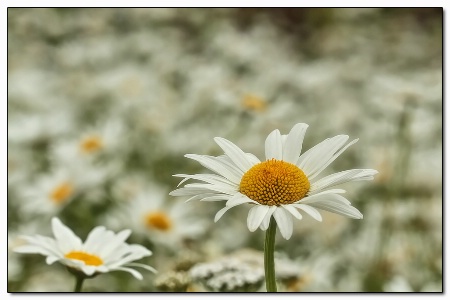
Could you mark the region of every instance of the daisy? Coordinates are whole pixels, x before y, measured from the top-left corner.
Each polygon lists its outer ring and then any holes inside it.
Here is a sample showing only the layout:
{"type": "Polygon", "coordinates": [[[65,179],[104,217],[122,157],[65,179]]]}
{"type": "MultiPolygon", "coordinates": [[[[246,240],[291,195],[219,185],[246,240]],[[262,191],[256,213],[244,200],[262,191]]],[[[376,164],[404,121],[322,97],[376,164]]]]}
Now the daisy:
{"type": "Polygon", "coordinates": [[[217,157],[204,155],[186,154],[185,157],[195,160],[217,174],[200,174],[192,175],[178,174],[173,176],[184,178],[180,184],[190,179],[202,181],[202,183],[191,183],[169,193],[174,196],[191,196],[188,200],[217,201],[226,200],[226,206],[217,212],[215,219],[216,223],[229,209],[242,204],[248,204],[252,206],[248,214],[247,225],[251,232],[255,231],[258,227],[264,231],[268,229],[271,218],[273,216],[283,237],[289,240],[293,231],[293,218],[302,219],[301,210],[320,222],[323,218],[317,208],[355,219],[362,219],[363,215],[343,196],[344,190],[331,188],[337,185],[351,181],[372,180],[377,171],[370,169],[354,169],[344,171],[318,178],[322,171],[329,165],[350,146],[357,142],[357,138],[347,144],[349,137],[345,135],[339,135],[327,139],[300,155],[304,136],[308,125],[303,123],[297,123],[287,135],[281,135],[279,130],[275,130],[269,134],[265,142],[265,161],[261,161],[252,154],[243,152],[238,146],[223,138],[218,137],[213,138],[226,154],[217,157]]]}
{"type": "Polygon", "coordinates": [[[23,191],[21,191],[21,209],[23,213],[39,214],[54,215],[61,211],[65,207],[79,194],[80,188],[80,182],[72,173],[64,169],[59,168],[47,174],[43,175],[35,182],[28,186],[24,186],[23,191]]]}
{"type": "Polygon", "coordinates": [[[112,164],[105,166],[97,166],[87,162],[71,163],[73,164],[57,165],[48,173],[42,175],[28,186],[23,183],[22,190],[19,190],[21,209],[23,213],[30,214],[56,215],[75,199],[82,195],[101,187],[106,180],[115,173],[116,166],[112,164]]]}
{"type": "Polygon", "coordinates": [[[205,223],[200,218],[193,218],[193,211],[182,202],[167,204],[166,198],[167,192],[163,189],[154,186],[144,191],[140,192],[137,196],[121,207],[122,214],[115,221],[130,226],[136,234],[141,234],[154,242],[178,249],[181,244],[186,240],[198,238],[205,231],[205,223]]]}
{"type": "Polygon", "coordinates": [[[123,136],[124,127],[121,121],[113,120],[108,120],[84,131],[76,138],[60,140],[55,143],[51,149],[53,159],[65,163],[70,163],[74,162],[81,163],[91,160],[101,155],[109,153],[115,154],[120,153],[121,147],[124,143],[124,139],[118,139],[117,136],[123,136]]]}
{"type": "Polygon", "coordinates": [[[72,230],[64,225],[57,217],[52,218],[52,228],[55,238],[45,237],[40,235],[28,236],[22,236],[27,244],[15,248],[14,251],[20,253],[40,254],[46,256],[46,260],[47,264],[51,264],[57,261],[67,266],[73,272],[79,272],[76,274],[83,274],[85,278],[91,276],[112,271],[123,271],[131,273],[136,279],[143,280],[142,274],[130,267],[140,267],[156,273],[155,269],[147,265],[139,263],[133,263],[133,261],[152,255],[151,251],[140,245],[134,244],[128,244],[124,242],[131,234],[131,230],[124,230],[116,234],[102,226],[95,227],[89,234],[84,244],[80,238],[75,235],[72,230]]]}

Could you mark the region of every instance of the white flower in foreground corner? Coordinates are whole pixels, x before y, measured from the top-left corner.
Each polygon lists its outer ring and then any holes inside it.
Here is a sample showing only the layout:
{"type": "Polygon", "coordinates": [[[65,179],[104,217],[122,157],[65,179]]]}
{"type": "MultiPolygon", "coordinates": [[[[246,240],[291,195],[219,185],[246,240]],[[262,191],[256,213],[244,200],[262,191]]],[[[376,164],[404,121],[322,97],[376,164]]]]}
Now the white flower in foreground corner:
{"type": "Polygon", "coordinates": [[[102,226],[95,227],[89,234],[84,244],[72,231],[61,222],[57,217],[52,218],[52,228],[55,239],[38,235],[22,237],[28,243],[13,250],[19,253],[35,253],[47,256],[46,261],[48,265],[58,261],[69,267],[82,272],[89,276],[99,273],[104,273],[112,271],[125,271],[130,273],[137,279],[142,280],[143,276],[137,271],[129,267],[140,267],[156,273],[155,269],[147,265],[139,263],[133,263],[131,262],[152,255],[151,251],[140,245],[133,244],[131,245],[124,242],[130,234],[131,230],[124,230],[116,234],[102,226]]]}
{"type": "Polygon", "coordinates": [[[215,219],[216,223],[228,209],[247,202],[252,205],[248,215],[247,224],[250,231],[255,231],[258,227],[266,231],[273,214],[283,238],[289,239],[293,231],[293,225],[292,216],[298,219],[303,219],[298,208],[320,222],[322,217],[316,208],[325,210],[355,219],[362,219],[363,215],[345,198],[339,194],[346,192],[341,189],[329,189],[337,185],[351,181],[372,180],[377,171],[370,169],[352,169],[329,175],[320,179],[316,177],[345,150],[358,141],[356,139],[347,144],[348,135],[340,135],[327,139],[300,155],[304,136],[308,125],[301,123],[294,126],[288,135],[281,135],[278,129],[270,133],[265,142],[265,152],[266,160],[262,162],[253,154],[245,153],[233,143],[223,138],[217,137],[213,139],[222,148],[225,154],[217,157],[205,155],[186,154],[185,157],[195,160],[217,174],[203,174],[191,175],[179,174],[175,176],[184,178],[180,185],[189,179],[204,181],[200,183],[191,183],[171,192],[171,196],[190,196],[189,200],[216,201],[227,200],[225,207],[217,212],[215,219]]]}

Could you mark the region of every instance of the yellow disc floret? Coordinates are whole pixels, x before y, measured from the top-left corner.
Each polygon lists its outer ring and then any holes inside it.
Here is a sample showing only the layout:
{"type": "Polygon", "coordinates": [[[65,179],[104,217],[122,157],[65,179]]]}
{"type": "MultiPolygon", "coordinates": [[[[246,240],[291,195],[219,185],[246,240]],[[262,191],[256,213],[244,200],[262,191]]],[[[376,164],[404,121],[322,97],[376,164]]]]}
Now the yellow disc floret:
{"type": "Polygon", "coordinates": [[[93,266],[98,266],[103,264],[103,262],[101,258],[95,255],[92,255],[84,252],[78,251],[72,251],[66,254],[65,253],[65,258],[78,260],[83,261],[86,265],[93,266]]]}
{"type": "Polygon", "coordinates": [[[158,230],[163,231],[167,231],[171,229],[172,227],[172,222],[168,215],[163,212],[155,211],[153,212],[148,213],[145,215],[145,219],[144,221],[147,227],[158,230]]]}
{"type": "Polygon", "coordinates": [[[83,138],[80,143],[80,148],[82,152],[87,154],[96,152],[102,149],[104,145],[103,146],[103,141],[100,136],[96,135],[94,135],[83,138]]]}
{"type": "Polygon", "coordinates": [[[263,205],[274,206],[272,205],[290,204],[298,201],[304,197],[309,190],[310,186],[308,179],[302,170],[293,164],[279,160],[272,159],[267,161],[259,163],[248,170],[243,176],[240,183],[239,191],[251,199],[263,205]]]}
{"type": "Polygon", "coordinates": [[[50,198],[54,203],[59,204],[63,203],[66,200],[72,195],[74,190],[73,185],[69,182],[65,181],[53,188],[50,192],[50,198]]]}

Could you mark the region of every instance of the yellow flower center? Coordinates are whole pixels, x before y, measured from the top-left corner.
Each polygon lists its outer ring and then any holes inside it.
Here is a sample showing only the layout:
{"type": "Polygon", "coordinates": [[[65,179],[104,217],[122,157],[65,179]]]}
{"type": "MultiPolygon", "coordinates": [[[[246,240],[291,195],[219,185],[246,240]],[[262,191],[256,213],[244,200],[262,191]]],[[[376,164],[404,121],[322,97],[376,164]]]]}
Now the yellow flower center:
{"type": "Polygon", "coordinates": [[[172,222],[168,215],[163,212],[151,212],[145,215],[145,219],[144,221],[147,227],[163,231],[167,231],[171,229],[172,227],[172,222]]]}
{"type": "Polygon", "coordinates": [[[98,266],[103,264],[103,260],[100,257],[83,252],[79,251],[72,251],[66,254],[65,253],[65,258],[78,260],[82,261],[87,265],[94,266],[98,266]]]}
{"type": "Polygon", "coordinates": [[[89,136],[82,139],[80,144],[80,148],[83,153],[92,153],[97,151],[103,148],[103,142],[100,136],[96,135],[91,135],[93,136],[89,136]]]}
{"type": "Polygon", "coordinates": [[[261,112],[265,110],[267,105],[266,101],[265,101],[261,98],[257,96],[249,94],[246,94],[242,100],[242,105],[247,109],[259,112],[261,112]]]}
{"type": "Polygon", "coordinates": [[[279,160],[272,159],[267,161],[259,163],[248,170],[243,176],[240,183],[239,191],[251,199],[261,204],[271,206],[275,205],[288,204],[296,202],[303,198],[309,190],[310,186],[308,179],[302,170],[293,164],[279,160]]]}
{"type": "Polygon", "coordinates": [[[73,185],[66,181],[56,186],[50,193],[50,199],[57,204],[59,204],[63,202],[73,194],[73,185]]]}

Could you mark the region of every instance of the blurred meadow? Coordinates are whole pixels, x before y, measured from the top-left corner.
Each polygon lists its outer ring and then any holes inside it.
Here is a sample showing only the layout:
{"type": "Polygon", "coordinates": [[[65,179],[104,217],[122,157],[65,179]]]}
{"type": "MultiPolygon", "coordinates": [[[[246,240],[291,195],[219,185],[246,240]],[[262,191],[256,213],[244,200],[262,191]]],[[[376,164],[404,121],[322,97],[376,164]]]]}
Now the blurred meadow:
{"type": "Polygon", "coordinates": [[[307,216],[294,224],[294,234],[289,241],[276,234],[276,271],[280,291],[301,292],[426,292],[442,290],[442,10],[429,8],[399,9],[260,9],[254,8],[242,9],[42,9],[8,8],[8,288],[9,292],[72,291],[74,280],[61,264],[46,265],[44,256],[13,253],[13,249],[23,243],[20,234],[51,236],[50,218],[57,216],[84,240],[93,227],[103,225],[115,231],[130,227],[132,233],[127,242],[142,244],[154,253],[141,261],[158,269],[158,274],[147,272],[141,282],[123,272],[113,272],[86,281],[83,291],[136,292],[264,291],[263,253],[264,233],[259,230],[251,234],[246,226],[247,208],[235,208],[215,224],[213,218],[224,202],[189,202],[167,195],[181,181],[172,174],[208,173],[207,169],[183,156],[188,153],[218,155],[224,153],[212,140],[218,136],[231,140],[245,151],[264,158],[264,139],[275,128],[285,134],[298,122],[310,124],[302,149],[308,149],[326,138],[346,133],[360,141],[341,155],[327,170],[328,174],[352,168],[372,168],[380,171],[375,180],[348,184],[347,198],[365,215],[363,220],[354,220],[326,212],[321,223],[307,216]]]}

